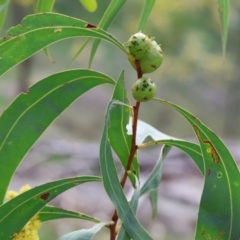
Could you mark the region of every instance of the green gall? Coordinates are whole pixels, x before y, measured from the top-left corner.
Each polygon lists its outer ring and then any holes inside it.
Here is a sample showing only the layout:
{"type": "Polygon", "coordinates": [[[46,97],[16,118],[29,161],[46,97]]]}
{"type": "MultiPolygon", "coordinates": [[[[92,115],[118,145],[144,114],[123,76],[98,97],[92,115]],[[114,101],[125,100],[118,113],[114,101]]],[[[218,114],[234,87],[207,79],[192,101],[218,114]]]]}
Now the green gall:
{"type": "MultiPolygon", "coordinates": [[[[151,46],[144,56],[139,60],[141,70],[143,74],[146,73],[150,73],[154,71],[160,67],[162,63],[163,59],[163,53],[161,48],[157,43],[156,41],[152,40],[151,42],[151,46]]],[[[130,55],[128,57],[129,62],[130,62],[134,69],[136,69],[135,59],[130,55]]]]}
{"type": "Polygon", "coordinates": [[[151,79],[144,77],[139,79],[133,84],[132,89],[132,94],[135,100],[139,101],[140,102],[144,102],[148,101],[154,97],[156,93],[156,86],[154,82],[151,79]]]}
{"type": "Polygon", "coordinates": [[[151,46],[151,39],[150,39],[144,34],[140,32],[136,33],[137,34],[132,35],[128,41],[128,46],[129,52],[135,59],[139,60],[144,57],[144,56],[147,52],[151,46]]]}

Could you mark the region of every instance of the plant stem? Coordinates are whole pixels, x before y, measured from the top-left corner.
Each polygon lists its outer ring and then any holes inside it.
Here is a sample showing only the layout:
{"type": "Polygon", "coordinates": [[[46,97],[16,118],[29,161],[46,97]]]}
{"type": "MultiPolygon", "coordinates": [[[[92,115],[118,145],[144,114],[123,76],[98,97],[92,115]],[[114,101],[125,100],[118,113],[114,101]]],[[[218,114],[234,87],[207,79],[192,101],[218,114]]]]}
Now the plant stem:
{"type": "MultiPolygon", "coordinates": [[[[138,148],[138,147],[136,144],[137,125],[139,110],[140,106],[140,102],[137,101],[135,106],[133,108],[133,112],[132,131],[132,139],[131,148],[129,156],[127,165],[125,169],[125,171],[120,183],[122,187],[123,188],[124,188],[128,175],[128,171],[130,170],[134,157],[138,148]]],[[[111,219],[114,223],[114,224],[110,226],[110,240],[115,240],[117,234],[116,232],[116,228],[118,220],[118,217],[116,209],[115,210],[111,219]]],[[[135,60],[136,67],[138,79],[141,78],[143,74],[142,73],[139,60],[135,60]]]]}

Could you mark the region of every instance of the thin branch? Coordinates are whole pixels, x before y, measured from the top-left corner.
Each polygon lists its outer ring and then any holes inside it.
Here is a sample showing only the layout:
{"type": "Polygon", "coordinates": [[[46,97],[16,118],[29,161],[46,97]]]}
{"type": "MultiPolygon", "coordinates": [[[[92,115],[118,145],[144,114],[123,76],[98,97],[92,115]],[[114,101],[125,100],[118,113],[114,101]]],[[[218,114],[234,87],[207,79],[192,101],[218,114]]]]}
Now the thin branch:
{"type": "MultiPolygon", "coordinates": [[[[127,164],[124,174],[120,183],[122,187],[123,188],[124,188],[128,175],[128,173],[130,169],[135,155],[138,148],[136,144],[137,125],[138,119],[139,110],[140,106],[140,102],[137,101],[135,106],[133,108],[133,112],[132,131],[132,139],[131,148],[127,164]]],[[[116,209],[115,210],[111,220],[115,223],[110,226],[110,240],[115,240],[117,234],[116,229],[117,224],[118,220],[118,217],[116,209]]],[[[138,79],[142,77],[143,74],[142,73],[139,60],[135,60],[136,67],[138,79]]]]}

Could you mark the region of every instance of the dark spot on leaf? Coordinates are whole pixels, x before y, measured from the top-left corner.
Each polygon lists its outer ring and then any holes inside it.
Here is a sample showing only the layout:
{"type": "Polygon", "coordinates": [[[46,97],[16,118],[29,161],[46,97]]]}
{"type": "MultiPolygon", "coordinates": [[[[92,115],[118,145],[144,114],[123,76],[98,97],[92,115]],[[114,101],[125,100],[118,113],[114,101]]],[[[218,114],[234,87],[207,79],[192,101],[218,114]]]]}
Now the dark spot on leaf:
{"type": "Polygon", "coordinates": [[[97,26],[90,23],[87,23],[86,28],[97,28],[97,26]]]}
{"type": "Polygon", "coordinates": [[[222,236],[226,233],[222,231],[222,232],[219,233],[214,239],[215,240],[219,240],[217,239],[221,238],[221,236],[222,236]]]}
{"type": "Polygon", "coordinates": [[[152,68],[156,69],[156,66],[155,65],[151,65],[152,68]]]}
{"type": "Polygon", "coordinates": [[[207,175],[210,176],[211,172],[211,170],[209,168],[207,175]]]}
{"type": "Polygon", "coordinates": [[[145,97],[144,100],[147,100],[149,98],[145,97]]]}
{"type": "Polygon", "coordinates": [[[150,88],[149,91],[150,93],[152,90],[152,88],[150,88]]]}
{"type": "Polygon", "coordinates": [[[50,195],[51,194],[47,192],[47,193],[42,194],[40,197],[41,199],[45,201],[48,200],[48,199],[50,195]]]}

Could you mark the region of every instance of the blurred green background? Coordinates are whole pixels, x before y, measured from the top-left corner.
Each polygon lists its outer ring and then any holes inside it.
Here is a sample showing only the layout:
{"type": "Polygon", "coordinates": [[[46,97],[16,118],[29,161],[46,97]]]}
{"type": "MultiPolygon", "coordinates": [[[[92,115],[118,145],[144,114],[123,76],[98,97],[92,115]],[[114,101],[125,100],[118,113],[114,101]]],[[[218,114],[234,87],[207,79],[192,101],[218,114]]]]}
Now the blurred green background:
{"type": "MultiPolygon", "coordinates": [[[[231,139],[239,141],[240,131],[240,78],[240,0],[230,0],[230,9],[229,30],[226,57],[222,57],[221,37],[217,1],[201,0],[157,0],[146,27],[143,32],[155,37],[156,41],[161,44],[164,55],[163,65],[155,72],[146,75],[155,81],[158,91],[156,96],[171,101],[191,112],[200,119],[218,135],[225,139],[231,139]]],[[[53,123],[42,138],[59,138],[99,142],[103,126],[106,107],[112,93],[112,86],[101,86],[91,91],[78,100],[53,123]]],[[[51,55],[55,63],[51,63],[42,51],[2,76],[0,83],[0,112],[5,109],[21,91],[27,91],[28,86],[49,75],[66,69],[72,58],[84,42],[85,38],[76,38],[59,42],[49,47],[51,55]]],[[[185,138],[190,138],[194,136],[192,130],[181,116],[164,106],[153,102],[149,102],[142,104],[139,117],[163,132],[176,137],[185,138]]],[[[131,94],[131,86],[137,77],[135,72],[130,65],[125,55],[112,45],[102,41],[93,62],[92,68],[105,73],[116,79],[123,69],[125,73],[125,79],[130,101],[134,104],[131,94]]],[[[108,31],[123,43],[127,42],[130,36],[136,31],[144,1],[132,0],[127,2],[116,17],[108,31]]],[[[87,12],[77,0],[56,0],[53,11],[79,18],[97,24],[100,20],[110,1],[106,0],[99,0],[97,12],[91,13],[87,12]]],[[[36,0],[13,0],[10,5],[6,21],[0,35],[5,37],[7,29],[19,23],[25,15],[33,13],[36,6],[36,0]]],[[[87,68],[91,47],[90,43],[75,61],[71,64],[70,68],[87,68]]]]}
{"type": "MultiPolygon", "coordinates": [[[[217,1],[202,0],[198,1],[187,0],[177,1],[157,0],[144,32],[154,37],[160,43],[164,53],[164,60],[160,69],[153,73],[147,75],[156,82],[158,89],[157,96],[176,103],[193,113],[223,138],[239,139],[240,129],[239,125],[240,115],[239,73],[240,59],[240,2],[236,0],[231,1],[230,6],[229,34],[228,38],[226,58],[222,57],[220,27],[217,5],[217,1]]],[[[16,67],[2,77],[0,83],[0,106],[3,110],[13,99],[19,91],[26,89],[26,84],[30,85],[48,75],[65,69],[84,41],[83,37],[59,42],[49,47],[51,55],[55,62],[53,65],[46,57],[43,52],[39,52],[28,61],[16,67]]],[[[108,86],[103,86],[88,93],[69,108],[54,124],[53,128],[63,132],[71,138],[77,138],[98,141],[101,134],[106,104],[111,96],[112,89],[108,86]]],[[[192,131],[181,117],[175,114],[172,110],[152,102],[142,104],[140,117],[167,134],[179,137],[192,137],[192,131]]],[[[102,42],[93,63],[92,68],[110,75],[116,78],[124,68],[127,88],[131,94],[131,86],[136,79],[136,74],[123,54],[109,43],[102,42]]],[[[141,11],[144,1],[132,0],[126,3],[108,30],[123,43],[127,41],[131,34],[136,32],[141,11]]],[[[58,0],[54,6],[54,11],[80,18],[95,24],[99,22],[110,1],[102,0],[98,3],[98,10],[94,13],[87,12],[77,0],[68,1],[58,0]]],[[[11,4],[4,28],[0,34],[4,36],[8,28],[20,22],[23,16],[33,12],[36,4],[35,0],[14,0],[11,4]]],[[[87,47],[69,68],[84,68],[88,66],[89,55],[91,48],[91,43],[87,47]]],[[[130,94],[130,101],[134,104],[130,94]]]]}

